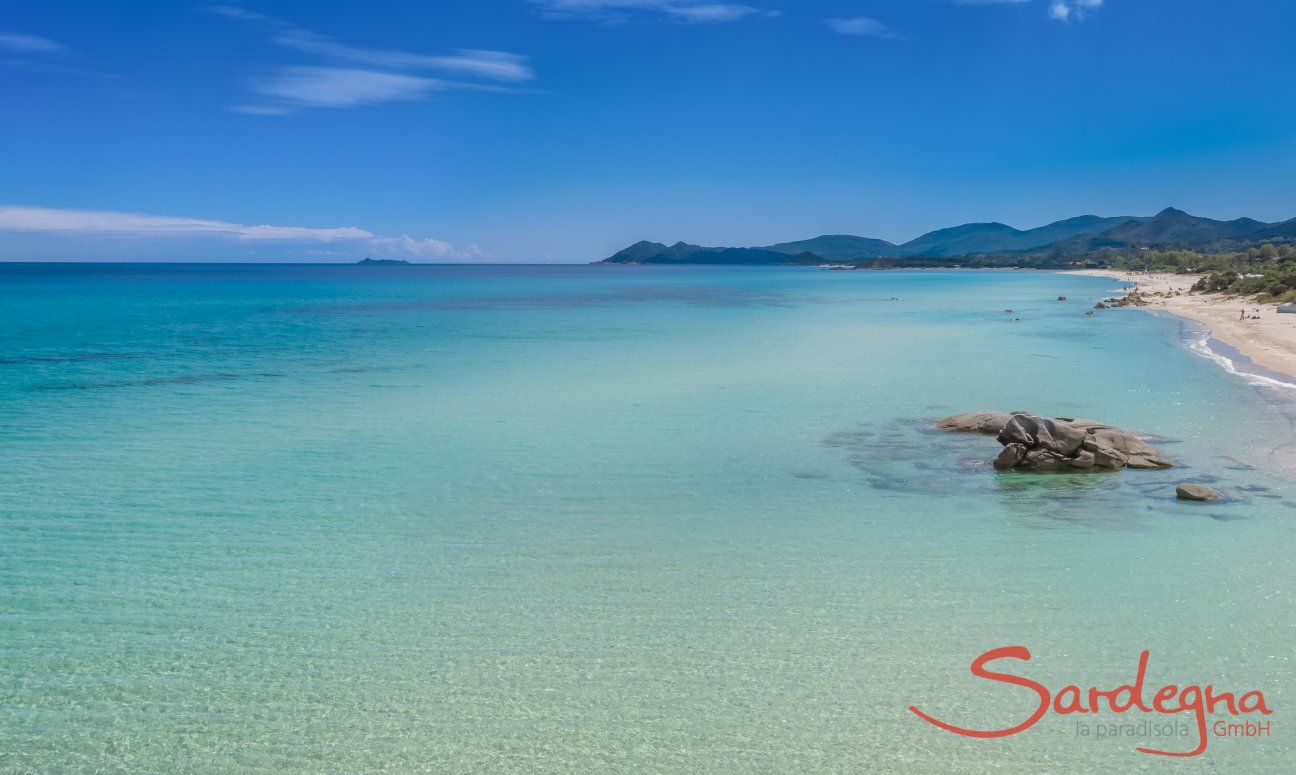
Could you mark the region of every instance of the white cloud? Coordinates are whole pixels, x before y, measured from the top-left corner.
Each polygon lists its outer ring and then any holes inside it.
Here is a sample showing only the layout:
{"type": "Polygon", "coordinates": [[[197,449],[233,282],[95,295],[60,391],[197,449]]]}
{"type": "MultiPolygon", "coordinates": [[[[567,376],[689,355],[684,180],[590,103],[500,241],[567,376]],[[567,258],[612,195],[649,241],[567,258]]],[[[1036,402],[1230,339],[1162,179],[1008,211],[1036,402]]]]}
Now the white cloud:
{"type": "Polygon", "coordinates": [[[374,252],[382,257],[437,258],[455,257],[462,258],[480,256],[480,249],[474,244],[466,251],[459,251],[450,243],[432,238],[427,238],[420,240],[412,238],[406,234],[399,237],[378,237],[369,241],[374,252]]]}
{"type": "Polygon", "coordinates": [[[438,70],[494,80],[515,82],[535,79],[534,73],[523,56],[507,52],[471,49],[460,49],[449,55],[424,55],[392,50],[372,49],[349,46],[312,32],[297,28],[287,28],[274,35],[272,39],[276,44],[302,52],[355,63],[399,70],[438,70]]]}
{"type": "MultiPolygon", "coordinates": [[[[68,63],[81,58],[80,52],[55,40],[35,35],[0,31],[0,67],[35,73],[85,77],[105,80],[117,80],[118,76],[68,63]]],[[[114,96],[130,98],[132,94],[126,89],[104,87],[103,92],[114,96]]]]}
{"type": "Polygon", "coordinates": [[[396,101],[411,101],[420,99],[430,91],[444,87],[444,82],[418,76],[357,69],[324,67],[285,67],[270,77],[256,83],[253,90],[272,101],[269,105],[242,106],[241,112],[259,112],[272,115],[277,111],[288,112],[290,106],[342,108],[396,101]]]}
{"type": "Polygon", "coordinates": [[[893,38],[898,37],[897,33],[884,23],[869,17],[855,17],[853,18],[839,18],[829,19],[824,22],[828,27],[839,34],[847,35],[886,38],[893,38]]]}
{"type": "Polygon", "coordinates": [[[0,206],[0,232],[34,233],[52,235],[168,240],[215,239],[249,243],[323,243],[349,247],[358,253],[372,253],[387,257],[420,258],[467,258],[481,254],[474,245],[465,251],[458,250],[450,243],[431,238],[417,239],[404,235],[397,237],[381,236],[357,227],[320,228],[264,225],[249,225],[220,221],[115,211],[76,210],[17,206],[0,206]]]}
{"type": "Polygon", "coordinates": [[[536,77],[526,57],[508,52],[477,49],[459,49],[444,55],[429,55],[389,49],[358,47],[268,16],[237,7],[217,6],[213,12],[249,23],[264,32],[275,45],[302,53],[366,67],[306,66],[280,67],[273,75],[253,81],[253,91],[269,101],[232,106],[233,111],[261,115],[285,115],[304,107],[351,107],[389,102],[421,99],[434,89],[459,88],[504,92],[511,89],[464,79],[514,83],[532,80],[536,77]],[[451,81],[414,74],[435,71],[461,80],[451,81]]]}
{"type": "Polygon", "coordinates": [[[697,22],[731,22],[754,16],[776,16],[779,12],[766,10],[743,4],[702,0],[530,0],[543,15],[553,18],[588,18],[607,21],[623,21],[631,12],[644,12],[657,13],[684,21],[697,22]]]}
{"type": "Polygon", "coordinates": [[[503,81],[523,81],[535,79],[535,75],[526,57],[513,53],[489,50],[469,49],[458,49],[453,55],[432,57],[429,65],[444,70],[457,71],[474,76],[503,81]]]}
{"type": "MultiPolygon", "coordinates": [[[[1048,7],[1048,14],[1052,19],[1064,22],[1083,19],[1089,11],[1095,10],[1103,5],[1103,0],[1050,0],[1048,7]]],[[[998,5],[1019,4],[1030,2],[1030,0],[949,0],[953,3],[963,5],[998,5]]]]}
{"type": "Polygon", "coordinates": [[[68,53],[69,49],[65,46],[53,40],[38,36],[25,34],[0,32],[0,51],[11,54],[22,55],[60,55],[68,53]]]}
{"type": "Polygon", "coordinates": [[[250,104],[236,104],[229,107],[229,111],[251,115],[272,116],[281,116],[290,115],[296,111],[293,107],[286,105],[248,103],[250,104]]]}
{"type": "Polygon", "coordinates": [[[310,241],[329,241],[374,237],[370,232],[352,227],[321,229],[295,227],[251,226],[219,221],[113,211],[70,210],[36,207],[0,206],[0,231],[54,232],[128,236],[191,236],[212,235],[243,239],[288,239],[310,241]]]}
{"type": "Polygon", "coordinates": [[[1052,19],[1065,22],[1073,19],[1078,20],[1084,19],[1089,11],[1097,9],[1103,5],[1103,0],[1052,0],[1049,9],[1049,14],[1052,19]]]}

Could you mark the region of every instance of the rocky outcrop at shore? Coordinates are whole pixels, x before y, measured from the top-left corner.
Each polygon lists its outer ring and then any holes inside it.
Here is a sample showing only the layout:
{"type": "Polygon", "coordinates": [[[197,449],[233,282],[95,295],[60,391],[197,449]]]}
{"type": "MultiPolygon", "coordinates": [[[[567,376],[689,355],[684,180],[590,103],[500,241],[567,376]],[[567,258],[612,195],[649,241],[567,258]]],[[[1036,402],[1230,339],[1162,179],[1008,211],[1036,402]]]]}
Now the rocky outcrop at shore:
{"type": "Polygon", "coordinates": [[[1145,435],[1092,420],[1069,418],[1049,418],[1027,412],[978,411],[947,417],[937,422],[936,428],[957,432],[995,434],[1003,449],[993,462],[997,470],[1019,470],[1049,472],[1115,470],[1123,468],[1152,469],[1168,468],[1174,465],[1146,440],[1145,435]]]}
{"type": "Polygon", "coordinates": [[[1105,302],[1108,307],[1114,308],[1129,307],[1129,306],[1138,307],[1148,306],[1149,302],[1136,287],[1125,296],[1106,299],[1105,302]]]}
{"type": "Polygon", "coordinates": [[[1145,293],[1135,285],[1125,296],[1109,298],[1095,305],[1095,309],[1119,308],[1124,307],[1144,307],[1149,306],[1155,301],[1161,301],[1175,297],[1184,295],[1183,291],[1175,290],[1156,291],[1145,293]]]}

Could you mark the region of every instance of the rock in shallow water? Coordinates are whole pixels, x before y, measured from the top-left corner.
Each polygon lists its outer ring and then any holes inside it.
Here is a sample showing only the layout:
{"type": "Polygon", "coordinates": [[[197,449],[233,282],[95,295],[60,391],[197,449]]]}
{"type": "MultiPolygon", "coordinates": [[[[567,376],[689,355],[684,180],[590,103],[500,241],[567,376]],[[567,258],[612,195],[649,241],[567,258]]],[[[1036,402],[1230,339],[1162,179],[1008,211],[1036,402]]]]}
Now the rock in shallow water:
{"type": "Polygon", "coordinates": [[[1095,466],[1106,469],[1120,469],[1128,463],[1128,456],[1119,451],[1100,443],[1090,438],[1084,445],[1084,450],[1091,453],[1094,457],[1095,466]]]}
{"type": "Polygon", "coordinates": [[[1085,431],[1062,422],[1036,415],[1024,414],[1013,414],[997,438],[1000,443],[1006,445],[1015,443],[1023,445],[1032,451],[1041,450],[1053,453],[1062,458],[1073,457],[1080,449],[1088,436],[1085,431]]]}
{"type": "Polygon", "coordinates": [[[1130,456],[1150,458],[1156,458],[1160,456],[1159,450],[1146,442],[1138,434],[1122,429],[1108,426],[1096,428],[1090,431],[1095,442],[1130,456]]]}
{"type": "Polygon", "coordinates": [[[1011,419],[1011,415],[1006,412],[983,410],[955,415],[941,419],[937,422],[935,427],[939,429],[960,432],[981,433],[989,435],[999,434],[1011,419]]]}
{"type": "Polygon", "coordinates": [[[1068,461],[1069,465],[1074,468],[1085,470],[1096,468],[1096,456],[1094,452],[1083,449],[1075,455],[1076,456],[1068,461]]]}
{"type": "Polygon", "coordinates": [[[1170,461],[1163,458],[1151,457],[1129,456],[1126,464],[1129,468],[1138,469],[1160,469],[1171,468],[1174,464],[1170,461]]]}
{"type": "Polygon", "coordinates": [[[1190,482],[1185,482],[1177,485],[1176,490],[1176,497],[1181,500],[1200,501],[1215,501],[1223,498],[1223,494],[1219,491],[1207,486],[1190,482]]]}
{"type": "Polygon", "coordinates": [[[996,469],[1004,469],[1016,467],[1024,461],[1028,450],[1026,445],[1013,443],[1005,446],[996,459],[993,464],[996,469]]]}
{"type": "Polygon", "coordinates": [[[1140,434],[1093,420],[1066,418],[1049,418],[1027,412],[1006,413],[985,410],[947,417],[937,422],[936,428],[958,432],[995,434],[1004,448],[993,463],[998,470],[1070,471],[1113,470],[1123,468],[1155,469],[1172,467],[1173,463],[1168,460],[1140,434]]]}

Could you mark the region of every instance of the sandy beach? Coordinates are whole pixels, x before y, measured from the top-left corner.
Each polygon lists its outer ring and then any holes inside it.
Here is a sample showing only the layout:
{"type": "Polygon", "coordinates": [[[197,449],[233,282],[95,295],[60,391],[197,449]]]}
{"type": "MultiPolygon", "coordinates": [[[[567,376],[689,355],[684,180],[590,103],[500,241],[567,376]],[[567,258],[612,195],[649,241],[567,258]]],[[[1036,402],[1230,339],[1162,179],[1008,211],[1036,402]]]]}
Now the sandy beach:
{"type": "Polygon", "coordinates": [[[1081,270],[1073,273],[1110,277],[1125,285],[1136,285],[1147,301],[1149,309],[1160,309],[1207,325],[1213,337],[1231,346],[1262,367],[1288,375],[1296,384],[1296,315],[1277,314],[1274,304],[1261,305],[1248,298],[1218,294],[1196,294],[1188,291],[1200,276],[1101,270],[1081,270]]]}

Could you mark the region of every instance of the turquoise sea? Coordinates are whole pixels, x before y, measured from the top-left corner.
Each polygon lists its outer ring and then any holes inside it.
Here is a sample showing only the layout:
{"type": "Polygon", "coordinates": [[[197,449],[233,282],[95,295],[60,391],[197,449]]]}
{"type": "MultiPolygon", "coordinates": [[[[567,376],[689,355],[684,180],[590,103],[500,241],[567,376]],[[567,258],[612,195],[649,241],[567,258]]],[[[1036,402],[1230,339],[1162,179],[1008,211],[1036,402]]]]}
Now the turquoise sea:
{"type": "Polygon", "coordinates": [[[1296,497],[1288,471],[1292,408],[1285,391],[1233,374],[1196,352],[1179,321],[1133,309],[1084,314],[1114,283],[1098,278],[1022,272],[846,272],[785,268],[0,265],[0,773],[17,772],[1048,772],[1291,772],[1296,740],[1287,709],[1296,699],[1296,497]],[[1178,761],[1134,752],[1138,745],[1190,750],[1195,739],[1083,737],[1074,716],[1048,715],[1026,733],[994,741],[955,737],[909,714],[910,704],[962,726],[1011,727],[1035,708],[1032,691],[969,677],[970,660],[993,647],[1027,645],[1033,661],[995,664],[1048,685],[1112,688],[1132,680],[1140,650],[1151,650],[1147,695],[1166,683],[1262,690],[1274,713],[1268,738],[1212,738],[1204,756],[1178,761]],[[1060,476],[994,473],[986,464],[1000,448],[992,439],[929,432],[934,417],[981,407],[1091,417],[1162,435],[1182,470],[1060,476]],[[1177,504],[1174,483],[1208,480],[1237,497],[1223,504],[1177,504]]]}

